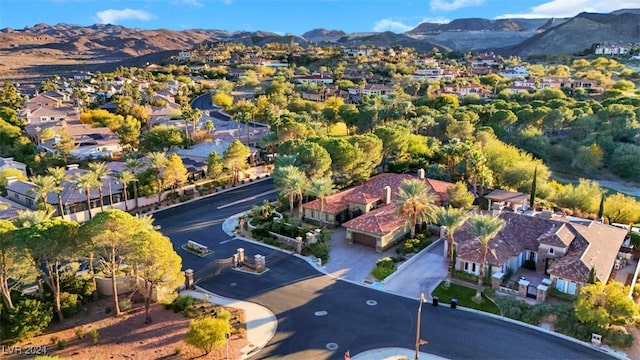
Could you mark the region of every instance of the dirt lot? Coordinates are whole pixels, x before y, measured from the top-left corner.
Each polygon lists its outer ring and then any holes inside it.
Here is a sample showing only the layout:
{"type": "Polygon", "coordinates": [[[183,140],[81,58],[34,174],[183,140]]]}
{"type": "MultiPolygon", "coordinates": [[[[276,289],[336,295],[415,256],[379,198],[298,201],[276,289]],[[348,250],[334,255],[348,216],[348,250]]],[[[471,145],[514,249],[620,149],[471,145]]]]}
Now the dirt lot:
{"type": "MultiPolygon", "coordinates": [[[[184,342],[184,336],[188,329],[190,319],[181,314],[166,309],[161,305],[153,305],[151,310],[152,324],[145,324],[144,308],[133,309],[117,319],[104,311],[111,306],[111,299],[103,299],[93,304],[86,310],[68,320],[63,324],[54,324],[46,333],[20,345],[23,349],[29,346],[47,346],[47,354],[60,356],[65,359],[89,359],[93,360],[110,359],[191,359],[195,358],[210,359],[226,359],[225,348],[218,349],[205,357],[200,350],[184,342]],[[93,329],[98,329],[100,337],[95,345],[89,333],[93,329]],[[66,346],[62,350],[55,344],[60,340],[66,341],[66,346]],[[80,328],[85,335],[82,339],[78,339],[76,332],[80,328]]],[[[240,348],[247,346],[247,340],[234,334],[229,341],[229,359],[240,359],[240,348]]],[[[9,359],[26,359],[32,357],[20,356],[8,356],[9,359]]]]}

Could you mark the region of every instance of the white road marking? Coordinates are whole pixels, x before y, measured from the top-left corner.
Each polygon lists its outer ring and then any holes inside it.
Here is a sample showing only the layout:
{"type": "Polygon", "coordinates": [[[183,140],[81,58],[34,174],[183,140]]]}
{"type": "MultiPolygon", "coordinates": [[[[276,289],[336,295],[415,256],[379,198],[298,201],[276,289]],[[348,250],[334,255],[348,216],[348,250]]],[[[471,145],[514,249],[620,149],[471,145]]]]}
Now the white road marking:
{"type": "Polygon", "coordinates": [[[226,240],[224,240],[219,242],[220,245],[225,244],[234,240],[236,239],[234,238],[230,238],[226,240]]]}
{"type": "Polygon", "coordinates": [[[217,209],[221,209],[236,205],[245,202],[256,199],[257,198],[277,192],[277,190],[273,190],[265,192],[256,195],[238,200],[224,205],[218,206],[217,209]]]}

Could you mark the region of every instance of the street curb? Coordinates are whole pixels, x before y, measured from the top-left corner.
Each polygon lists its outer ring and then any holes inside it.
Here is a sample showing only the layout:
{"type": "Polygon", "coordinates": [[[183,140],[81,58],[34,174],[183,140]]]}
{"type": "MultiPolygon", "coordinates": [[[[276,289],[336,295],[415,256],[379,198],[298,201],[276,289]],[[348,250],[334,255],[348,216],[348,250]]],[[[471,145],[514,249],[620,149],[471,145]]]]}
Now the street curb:
{"type": "MultiPolygon", "coordinates": [[[[616,352],[597,347],[583,341],[543,328],[505,317],[468,308],[458,305],[457,309],[477,314],[478,315],[491,317],[500,320],[505,321],[522,326],[564,339],[572,342],[598,351],[622,360],[629,360],[625,353],[616,352]]],[[[320,267],[309,258],[298,254],[289,252],[280,248],[242,237],[236,235],[236,238],[258,245],[266,247],[275,250],[288,253],[305,261],[316,270],[334,279],[347,282],[356,285],[372,289],[408,299],[417,300],[417,298],[399,293],[389,291],[385,289],[374,286],[361,283],[348,279],[337,277],[327,272],[324,268],[320,267]]],[[[443,239],[439,239],[417,254],[419,254],[438,245],[443,239]]],[[[226,222],[244,215],[249,211],[232,216],[223,222],[223,229],[226,222]]],[[[418,255],[414,256],[402,265],[407,264],[418,255]]],[[[450,304],[440,303],[441,306],[451,306],[450,304]]],[[[384,285],[384,282],[378,282],[384,285]]]]}
{"type": "Polygon", "coordinates": [[[225,188],[206,195],[183,202],[176,204],[171,205],[144,213],[143,215],[153,214],[185,205],[194,202],[200,201],[216,195],[231,191],[232,190],[248,186],[252,184],[259,183],[267,180],[272,177],[266,175],[262,178],[255,178],[253,181],[238,185],[229,187],[225,187],[225,188]]]}

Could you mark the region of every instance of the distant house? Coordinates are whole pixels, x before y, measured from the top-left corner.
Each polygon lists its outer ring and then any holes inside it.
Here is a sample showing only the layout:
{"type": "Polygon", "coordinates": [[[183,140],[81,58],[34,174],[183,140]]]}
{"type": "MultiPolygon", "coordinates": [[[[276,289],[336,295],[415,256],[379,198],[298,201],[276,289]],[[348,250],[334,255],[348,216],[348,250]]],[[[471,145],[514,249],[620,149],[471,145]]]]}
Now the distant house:
{"type": "MultiPolygon", "coordinates": [[[[31,182],[12,179],[7,183],[7,198],[30,209],[37,209],[37,201],[31,190],[35,187],[31,182]]],[[[65,214],[70,214],[87,210],[87,199],[84,190],[77,189],[74,182],[72,180],[63,182],[62,199],[65,214]]],[[[108,206],[112,197],[114,204],[123,200],[123,185],[111,176],[107,176],[103,181],[102,187],[104,204],[108,206]]],[[[92,209],[100,206],[100,198],[98,189],[91,189],[90,194],[90,201],[92,209]]],[[[88,170],[79,169],[77,164],[67,165],[66,174],[72,178],[78,173],[86,173],[88,170]]],[[[58,216],[58,197],[56,193],[47,193],[47,202],[51,205],[58,216]]]]}
{"type": "Polygon", "coordinates": [[[301,84],[314,84],[319,85],[326,84],[324,85],[333,84],[333,76],[330,74],[326,74],[316,74],[303,76],[299,76],[294,78],[294,82],[301,84]]]}
{"type": "Polygon", "coordinates": [[[616,44],[597,44],[593,52],[597,55],[624,55],[628,54],[630,50],[630,46],[626,45],[616,44]]]}
{"type": "Polygon", "coordinates": [[[7,158],[0,157],[0,172],[6,169],[13,169],[21,171],[26,177],[27,174],[27,166],[23,163],[16,161],[11,157],[7,157],[7,158]]]}
{"type": "Polygon", "coordinates": [[[507,67],[502,70],[499,71],[498,74],[504,77],[511,78],[509,79],[518,78],[525,78],[529,76],[529,72],[525,66],[515,66],[513,67],[507,67]]]}
{"type": "Polygon", "coordinates": [[[481,66],[493,66],[498,64],[498,60],[495,54],[491,53],[484,53],[476,55],[469,62],[472,67],[481,66]]]}
{"type": "Polygon", "coordinates": [[[70,155],[80,159],[99,158],[109,158],[123,150],[118,137],[109,129],[105,127],[92,127],[86,124],[71,124],[64,122],[49,128],[55,134],[53,138],[41,142],[39,147],[44,150],[53,153],[57,152],[55,144],[60,140],[60,133],[64,131],[73,139],[76,145],[75,149],[71,150],[70,155]]]}
{"type": "MultiPolygon", "coordinates": [[[[410,231],[405,226],[405,219],[395,214],[396,206],[393,200],[403,180],[417,178],[412,175],[385,173],[373,177],[363,184],[347,189],[329,197],[321,204],[319,200],[314,200],[303,204],[304,217],[308,220],[336,226],[340,224],[346,229],[346,240],[351,243],[355,243],[374,248],[378,251],[383,251],[405,236],[410,231]]],[[[424,180],[431,190],[438,195],[440,204],[445,204],[449,199],[447,190],[455,185],[453,184],[424,177],[424,171],[419,171],[418,179],[424,180]]]]}
{"type": "Polygon", "coordinates": [[[29,210],[28,208],[22,205],[8,199],[4,197],[0,196],[0,220],[8,220],[10,221],[17,218],[19,214],[19,211],[29,210]]]}
{"type": "MultiPolygon", "coordinates": [[[[620,249],[627,234],[627,230],[593,221],[586,223],[576,223],[503,211],[498,216],[504,220],[506,225],[489,243],[487,259],[490,274],[500,280],[509,269],[515,271],[524,266],[533,267],[542,277],[546,276],[550,277],[546,284],[530,284],[534,289],[537,285],[550,286],[557,290],[574,296],[588,280],[590,271],[594,268],[596,280],[605,282],[609,280],[619,254],[620,249]]],[[[455,233],[456,258],[455,269],[475,275],[479,274],[482,261],[481,247],[477,239],[470,231],[470,225],[467,221],[455,233]]]]}
{"type": "Polygon", "coordinates": [[[32,108],[27,107],[21,111],[20,116],[27,120],[27,124],[37,124],[49,122],[59,122],[65,120],[67,117],[67,112],[60,109],[60,107],[51,107],[47,105],[43,106],[32,108]]]}
{"type": "Polygon", "coordinates": [[[396,92],[393,88],[386,85],[380,84],[368,84],[361,88],[349,88],[348,90],[350,95],[355,95],[360,97],[365,96],[379,96],[385,98],[396,92]]]}

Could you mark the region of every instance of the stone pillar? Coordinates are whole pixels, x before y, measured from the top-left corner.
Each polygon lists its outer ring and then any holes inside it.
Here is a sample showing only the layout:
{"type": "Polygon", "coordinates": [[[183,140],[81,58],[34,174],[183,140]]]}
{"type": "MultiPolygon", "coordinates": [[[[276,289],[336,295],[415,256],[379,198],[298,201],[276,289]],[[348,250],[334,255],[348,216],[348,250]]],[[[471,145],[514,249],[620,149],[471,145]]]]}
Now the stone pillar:
{"type": "Polygon", "coordinates": [[[491,278],[491,288],[494,290],[498,290],[500,285],[501,285],[504,274],[501,272],[496,272],[498,273],[494,273],[491,278]]]}
{"type": "Polygon", "coordinates": [[[240,267],[241,265],[238,260],[239,257],[237,253],[235,254],[233,254],[232,261],[233,267],[236,268],[240,267]]]}
{"type": "Polygon", "coordinates": [[[525,280],[519,280],[518,285],[519,283],[518,292],[518,296],[521,297],[526,297],[527,293],[527,288],[530,283],[529,281],[525,280]]]}
{"type": "Polygon", "coordinates": [[[296,237],[297,242],[296,243],[296,253],[299,254],[301,253],[302,249],[302,243],[303,245],[302,237],[296,237]]]}
{"type": "Polygon", "coordinates": [[[193,277],[194,273],[193,269],[186,269],[184,273],[185,275],[185,288],[186,290],[190,290],[193,289],[194,281],[193,277]]]}
{"type": "Polygon", "coordinates": [[[261,255],[257,254],[254,257],[255,262],[256,266],[256,272],[260,273],[264,271],[265,271],[266,268],[265,257],[261,255]]]}
{"type": "Polygon", "coordinates": [[[244,263],[245,256],[244,249],[242,248],[238,248],[237,251],[238,259],[238,263],[240,264],[244,263]]]}
{"type": "Polygon", "coordinates": [[[537,286],[536,301],[540,303],[542,303],[546,301],[547,291],[548,293],[548,287],[544,285],[541,284],[537,286]]]}

